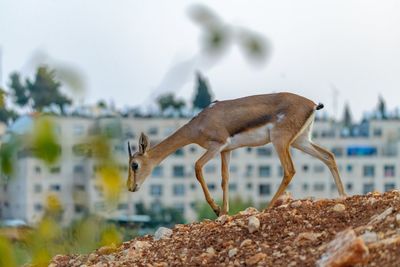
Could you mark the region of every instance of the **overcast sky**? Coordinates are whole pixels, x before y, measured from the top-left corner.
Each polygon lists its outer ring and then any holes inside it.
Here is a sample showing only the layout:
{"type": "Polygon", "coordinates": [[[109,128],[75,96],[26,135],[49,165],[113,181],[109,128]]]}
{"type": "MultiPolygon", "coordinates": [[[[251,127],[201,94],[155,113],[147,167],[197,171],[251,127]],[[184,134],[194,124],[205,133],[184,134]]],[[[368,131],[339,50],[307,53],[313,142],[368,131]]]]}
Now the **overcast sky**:
{"type": "Polygon", "coordinates": [[[240,27],[245,27],[261,34],[272,44],[271,58],[263,65],[253,65],[235,45],[213,65],[205,64],[198,58],[201,44],[201,31],[188,15],[188,8],[199,2],[187,0],[149,0],[145,1],[123,0],[0,0],[0,44],[2,51],[2,85],[6,84],[10,72],[16,70],[32,76],[32,58],[38,54],[46,54],[52,59],[80,70],[86,76],[87,88],[84,97],[85,103],[93,103],[100,99],[113,100],[118,107],[138,105],[147,105],[154,95],[169,90],[188,100],[193,96],[194,69],[200,69],[209,80],[216,98],[220,100],[255,94],[285,91],[299,93],[317,102],[324,102],[327,111],[335,113],[333,88],[339,90],[337,115],[342,115],[343,104],[348,100],[356,117],[375,106],[379,93],[385,98],[390,109],[400,105],[400,0],[338,0],[330,1],[310,0],[294,1],[236,0],[200,1],[219,15],[224,22],[240,27]],[[181,67],[180,75],[166,75],[177,66],[181,67]]]}

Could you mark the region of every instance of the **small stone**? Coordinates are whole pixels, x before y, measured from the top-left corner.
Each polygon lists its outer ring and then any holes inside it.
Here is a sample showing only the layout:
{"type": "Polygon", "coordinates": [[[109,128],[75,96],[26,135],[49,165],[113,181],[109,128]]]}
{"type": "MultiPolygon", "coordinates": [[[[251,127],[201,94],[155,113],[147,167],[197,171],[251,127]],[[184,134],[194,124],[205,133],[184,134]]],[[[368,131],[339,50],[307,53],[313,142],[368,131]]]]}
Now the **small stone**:
{"type": "Polygon", "coordinates": [[[157,231],[155,232],[154,239],[155,240],[165,239],[170,237],[173,233],[174,232],[170,229],[165,227],[159,227],[157,231]]]}
{"type": "Polygon", "coordinates": [[[300,233],[296,238],[294,242],[301,245],[305,243],[310,241],[311,242],[316,241],[322,234],[323,233],[306,232],[302,232],[304,233],[300,233]]]}
{"type": "Polygon", "coordinates": [[[258,231],[258,230],[260,226],[260,222],[258,218],[254,216],[250,216],[252,217],[249,217],[248,222],[248,227],[249,233],[252,233],[258,231]]]}
{"type": "Polygon", "coordinates": [[[372,197],[373,198],[369,198],[367,201],[368,204],[371,205],[375,204],[377,201],[377,199],[372,197]]]}
{"type": "Polygon", "coordinates": [[[246,259],[246,265],[254,265],[261,261],[265,259],[267,255],[263,253],[258,253],[246,259]]]}
{"type": "Polygon", "coordinates": [[[338,212],[342,212],[346,210],[346,208],[344,204],[339,203],[337,204],[332,208],[334,212],[335,211],[338,212]]]}
{"type": "Polygon", "coordinates": [[[317,266],[324,267],[349,266],[353,266],[359,263],[363,263],[367,259],[369,255],[369,251],[362,238],[356,236],[354,230],[350,228],[339,233],[336,236],[332,241],[328,243],[326,251],[317,262],[317,266]]]}
{"type": "Polygon", "coordinates": [[[248,215],[253,214],[258,212],[259,211],[255,208],[253,207],[249,207],[247,208],[243,211],[239,212],[240,215],[248,215]]]}
{"type": "Polygon", "coordinates": [[[236,255],[238,251],[238,249],[236,248],[232,248],[234,249],[230,249],[228,252],[228,257],[230,258],[236,255]]]}
{"type": "Polygon", "coordinates": [[[301,206],[302,204],[303,203],[299,200],[293,202],[289,205],[293,208],[297,208],[301,206]]]}
{"type": "Polygon", "coordinates": [[[97,252],[100,255],[105,255],[115,252],[117,249],[115,245],[113,246],[104,246],[99,248],[97,252]]]}
{"type": "Polygon", "coordinates": [[[215,249],[212,247],[208,247],[206,250],[207,253],[210,254],[214,255],[215,253],[215,249]]]}
{"type": "Polygon", "coordinates": [[[91,253],[88,258],[88,261],[91,262],[96,260],[98,256],[97,254],[93,253],[91,253]]]}
{"type": "Polygon", "coordinates": [[[251,239],[247,239],[243,241],[240,245],[240,247],[242,247],[250,245],[253,241],[251,239]]]}
{"type": "Polygon", "coordinates": [[[374,232],[367,231],[362,235],[361,236],[361,237],[366,244],[376,242],[378,241],[378,235],[374,232]]]}
{"type": "Polygon", "coordinates": [[[151,246],[149,242],[147,241],[136,241],[133,245],[133,246],[135,250],[139,250],[139,251],[143,249],[149,248],[151,246]]]}
{"type": "Polygon", "coordinates": [[[400,227],[400,213],[399,213],[397,214],[396,215],[396,222],[400,227]]]}

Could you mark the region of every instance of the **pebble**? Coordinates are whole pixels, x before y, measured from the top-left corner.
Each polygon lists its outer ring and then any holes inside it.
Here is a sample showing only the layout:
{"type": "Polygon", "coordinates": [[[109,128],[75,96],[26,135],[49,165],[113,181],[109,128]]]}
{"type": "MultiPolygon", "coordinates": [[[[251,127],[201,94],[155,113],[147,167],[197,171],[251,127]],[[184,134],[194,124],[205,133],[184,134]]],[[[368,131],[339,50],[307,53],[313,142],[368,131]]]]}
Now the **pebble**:
{"type": "Polygon", "coordinates": [[[215,249],[212,247],[208,247],[206,250],[207,253],[210,254],[214,255],[215,253],[215,249]]]}
{"type": "Polygon", "coordinates": [[[170,229],[165,227],[161,227],[155,232],[154,239],[155,240],[157,240],[169,238],[173,233],[174,232],[170,229]]]}
{"type": "Polygon", "coordinates": [[[335,211],[338,212],[342,212],[346,210],[346,208],[344,204],[339,203],[337,204],[333,207],[334,212],[335,211]]]}
{"type": "Polygon", "coordinates": [[[236,255],[238,251],[238,249],[236,248],[232,248],[234,249],[230,249],[228,252],[228,254],[229,258],[230,258],[236,255]]]}
{"type": "Polygon", "coordinates": [[[247,239],[243,241],[240,245],[240,247],[242,247],[250,245],[253,241],[251,239],[247,239]]]}
{"type": "Polygon", "coordinates": [[[365,243],[370,243],[377,242],[378,240],[378,235],[374,232],[367,231],[362,235],[361,236],[361,237],[365,243]]]}
{"type": "Polygon", "coordinates": [[[248,222],[248,229],[249,233],[252,233],[258,231],[258,230],[260,226],[260,222],[258,218],[254,216],[250,216],[252,217],[249,217],[248,222]]]}
{"type": "Polygon", "coordinates": [[[396,222],[399,226],[400,224],[400,213],[396,214],[396,222]]]}
{"type": "Polygon", "coordinates": [[[267,255],[263,253],[258,253],[246,259],[246,265],[254,265],[261,261],[261,260],[265,259],[267,255]]]}

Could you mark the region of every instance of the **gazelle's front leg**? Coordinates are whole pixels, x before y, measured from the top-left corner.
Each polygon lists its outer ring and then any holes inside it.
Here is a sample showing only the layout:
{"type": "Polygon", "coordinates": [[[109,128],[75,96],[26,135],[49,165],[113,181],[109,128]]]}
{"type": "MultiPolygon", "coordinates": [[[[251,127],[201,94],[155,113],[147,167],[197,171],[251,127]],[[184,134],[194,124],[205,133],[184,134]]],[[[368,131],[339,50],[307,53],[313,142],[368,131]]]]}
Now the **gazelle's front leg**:
{"type": "Polygon", "coordinates": [[[219,216],[220,210],[220,208],[215,202],[212,198],[210,194],[206,183],[203,177],[202,169],[204,165],[216,155],[219,151],[220,146],[215,146],[206,151],[199,159],[195,164],[195,171],[197,180],[199,181],[203,190],[203,192],[208,203],[213,210],[217,216],[219,216]]]}
{"type": "Polygon", "coordinates": [[[222,182],[221,184],[223,192],[223,205],[222,210],[220,215],[223,215],[228,213],[229,209],[229,171],[230,151],[225,151],[221,152],[221,166],[222,182]]]}

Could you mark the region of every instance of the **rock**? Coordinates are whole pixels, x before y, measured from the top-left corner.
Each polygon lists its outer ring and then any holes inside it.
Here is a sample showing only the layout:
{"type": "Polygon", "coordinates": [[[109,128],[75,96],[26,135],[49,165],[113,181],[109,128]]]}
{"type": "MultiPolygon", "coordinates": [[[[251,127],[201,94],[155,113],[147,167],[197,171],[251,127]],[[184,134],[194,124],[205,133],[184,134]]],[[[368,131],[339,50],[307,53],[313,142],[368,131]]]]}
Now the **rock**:
{"type": "Polygon", "coordinates": [[[243,211],[239,212],[240,215],[248,215],[253,214],[258,212],[259,211],[255,208],[253,207],[249,207],[247,208],[243,211]]]}
{"type": "Polygon", "coordinates": [[[332,208],[334,212],[335,211],[338,212],[342,212],[346,210],[346,208],[344,204],[339,203],[337,204],[332,208]]]}
{"type": "Polygon", "coordinates": [[[362,235],[361,236],[361,237],[366,244],[376,242],[378,241],[378,235],[374,232],[367,231],[362,235]]]}
{"type": "Polygon", "coordinates": [[[208,247],[206,250],[207,253],[210,254],[214,255],[215,253],[215,249],[212,247],[208,247]]]}
{"type": "Polygon", "coordinates": [[[238,249],[236,248],[232,248],[234,249],[230,249],[228,252],[228,257],[230,258],[236,255],[238,251],[238,249]]]}
{"type": "Polygon", "coordinates": [[[396,222],[400,227],[400,213],[399,213],[397,214],[396,215],[396,222]]]}
{"type": "Polygon", "coordinates": [[[297,244],[301,245],[307,242],[311,241],[316,241],[322,234],[323,233],[306,232],[302,232],[304,233],[300,233],[296,238],[294,242],[297,244]]]}
{"type": "Polygon", "coordinates": [[[169,238],[173,233],[174,232],[170,229],[165,227],[159,227],[157,231],[155,232],[154,236],[154,240],[157,240],[169,238]]]}
{"type": "Polygon", "coordinates": [[[88,258],[88,261],[91,262],[95,261],[97,259],[98,255],[94,253],[91,253],[88,258]]]}
{"type": "Polygon", "coordinates": [[[368,199],[367,202],[369,205],[372,205],[376,203],[377,201],[377,199],[376,198],[372,198],[372,197],[368,199]]]}
{"type": "Polygon", "coordinates": [[[250,216],[252,217],[249,217],[248,222],[248,227],[249,233],[252,233],[258,231],[258,230],[260,226],[260,222],[258,218],[254,216],[250,216]]]}
{"type": "Polygon", "coordinates": [[[286,191],[285,193],[280,196],[277,200],[274,205],[275,207],[279,207],[279,206],[288,204],[293,201],[293,199],[291,193],[286,191]]]}
{"type": "Polygon", "coordinates": [[[295,208],[297,208],[301,206],[302,204],[303,203],[299,200],[295,201],[290,204],[290,207],[295,208]]]}
{"type": "Polygon", "coordinates": [[[112,246],[104,246],[99,248],[97,252],[100,255],[105,255],[115,252],[117,249],[115,245],[110,245],[112,246]]]}
{"type": "Polygon", "coordinates": [[[265,259],[267,255],[263,253],[258,253],[246,259],[246,265],[252,266],[265,259]]]}
{"type": "Polygon", "coordinates": [[[253,241],[251,239],[247,239],[243,241],[240,245],[240,247],[242,247],[250,245],[253,241]]]}
{"type": "Polygon", "coordinates": [[[151,246],[149,242],[147,241],[136,241],[133,245],[134,249],[139,251],[143,249],[149,248],[151,246]]]}
{"type": "Polygon", "coordinates": [[[349,228],[337,234],[335,238],[330,242],[328,243],[326,251],[317,262],[317,266],[322,267],[337,267],[352,266],[366,261],[369,255],[369,251],[362,238],[361,237],[357,237],[353,229],[349,228]]]}
{"type": "Polygon", "coordinates": [[[367,224],[369,225],[373,225],[381,222],[389,215],[393,212],[393,207],[390,207],[385,210],[385,211],[380,214],[376,216],[373,216],[369,223],[367,224]]]}

